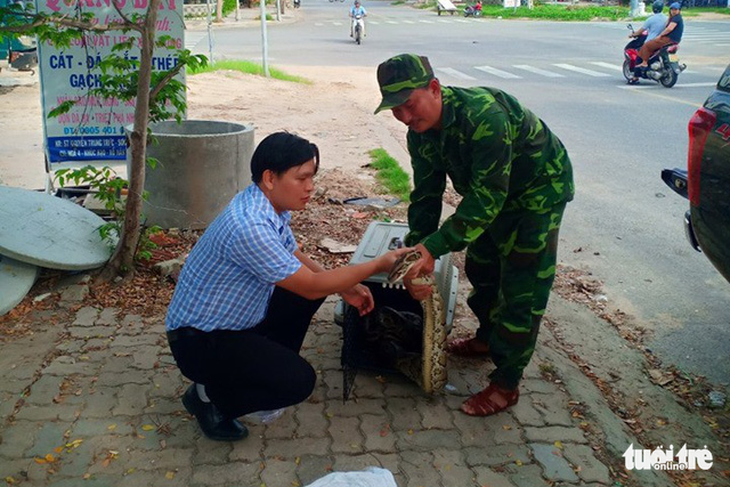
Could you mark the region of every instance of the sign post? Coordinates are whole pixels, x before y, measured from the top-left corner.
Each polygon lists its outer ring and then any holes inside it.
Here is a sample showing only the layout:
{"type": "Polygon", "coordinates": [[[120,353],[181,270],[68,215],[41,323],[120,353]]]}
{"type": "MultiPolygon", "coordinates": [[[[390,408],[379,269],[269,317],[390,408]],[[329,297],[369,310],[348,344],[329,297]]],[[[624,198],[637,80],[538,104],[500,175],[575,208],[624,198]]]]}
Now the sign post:
{"type": "MultiPolygon", "coordinates": [[[[103,58],[111,54],[114,45],[127,41],[131,35],[117,31],[85,32],[82,38],[73,40],[70,47],[60,48],[45,42],[38,45],[44,141],[48,172],[63,163],[103,164],[126,160],[127,146],[123,127],[134,122],[135,100],[123,101],[116,98],[101,99],[89,92],[101,84],[101,73],[97,65],[103,58]],[[77,101],[70,111],[48,119],[49,112],[66,100],[77,101]]],[[[111,2],[116,2],[124,16],[145,15],[149,0],[103,0],[93,2],[50,0],[36,0],[38,13],[74,15],[77,8],[92,14],[98,23],[108,25],[121,19],[111,2]]],[[[158,36],[170,36],[165,48],[156,48],[152,61],[154,71],[165,71],[177,65],[177,50],[184,48],[183,0],[162,0],[156,28],[158,36]]],[[[138,43],[134,48],[122,55],[137,59],[140,54],[138,43]]]]}

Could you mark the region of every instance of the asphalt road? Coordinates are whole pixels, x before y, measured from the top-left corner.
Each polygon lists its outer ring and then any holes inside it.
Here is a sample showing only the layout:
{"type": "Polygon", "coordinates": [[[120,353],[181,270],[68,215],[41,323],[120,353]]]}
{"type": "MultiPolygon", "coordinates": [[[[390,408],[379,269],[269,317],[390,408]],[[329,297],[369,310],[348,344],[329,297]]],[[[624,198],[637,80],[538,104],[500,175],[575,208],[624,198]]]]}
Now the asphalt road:
{"type": "MultiPolygon", "coordinates": [[[[402,51],[428,55],[442,83],[466,86],[489,85],[509,91],[540,116],[564,140],[574,162],[577,195],[566,214],[562,230],[561,262],[586,269],[605,282],[607,298],[655,332],[648,345],[661,359],[720,383],[730,381],[730,286],[701,254],[693,252],[683,234],[682,217],[689,204],[663,185],[659,175],[663,167],[686,167],[687,121],[704,100],[729,60],[730,22],[688,20],[679,56],[689,67],[672,90],[647,81],[637,87],[625,86],[620,69],[627,33],[625,22],[568,23],[467,19],[373,1],[367,2],[367,38],[357,47],[350,38],[347,15],[350,3],[302,0],[301,22],[268,26],[269,54],[272,65],[373,66],[402,51]]],[[[232,28],[216,31],[216,56],[261,61],[260,30],[232,28]]],[[[195,50],[207,52],[207,42],[200,41],[195,50]]]]}

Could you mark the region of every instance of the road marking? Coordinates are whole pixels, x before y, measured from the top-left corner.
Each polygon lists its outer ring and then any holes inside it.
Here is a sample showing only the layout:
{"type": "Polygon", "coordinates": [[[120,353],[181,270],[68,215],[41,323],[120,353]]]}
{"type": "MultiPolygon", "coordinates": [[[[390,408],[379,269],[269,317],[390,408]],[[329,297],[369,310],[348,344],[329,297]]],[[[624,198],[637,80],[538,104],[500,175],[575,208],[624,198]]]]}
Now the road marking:
{"type": "Polygon", "coordinates": [[[415,24],[415,22],[410,20],[403,20],[402,22],[406,24],[415,24]]]}
{"type": "Polygon", "coordinates": [[[612,76],[608,74],[582,68],[568,64],[554,64],[554,66],[564,69],[584,74],[589,76],[596,77],[608,77],[612,76]]]}
{"type": "Polygon", "coordinates": [[[368,21],[368,24],[377,25],[379,25],[379,22],[378,21],[374,21],[370,20],[372,21],[368,21]]]}
{"type": "Polygon", "coordinates": [[[723,40],[730,39],[730,35],[725,35],[703,36],[693,36],[687,37],[685,40],[683,37],[683,40],[698,41],[719,40],[723,40]]]}
{"type": "Polygon", "coordinates": [[[515,65],[512,67],[530,72],[543,76],[552,78],[556,78],[565,77],[564,75],[545,70],[528,65],[515,65]]]}
{"type": "Polygon", "coordinates": [[[473,68],[504,79],[519,79],[522,77],[511,73],[494,68],[490,66],[476,66],[473,68]]]}
{"type": "Polygon", "coordinates": [[[621,66],[609,63],[601,62],[591,62],[591,64],[598,66],[616,70],[619,71],[623,71],[623,67],[621,66]]]}
{"type": "Polygon", "coordinates": [[[388,20],[386,20],[385,23],[393,25],[397,25],[398,23],[399,22],[388,20]]]}
{"type": "Polygon", "coordinates": [[[189,50],[195,47],[202,39],[207,38],[207,32],[191,32],[185,35],[185,48],[189,50]]]}
{"type": "Polygon", "coordinates": [[[698,82],[694,83],[682,83],[676,86],[683,87],[713,87],[717,85],[717,82],[698,82]]]}
{"type": "Polygon", "coordinates": [[[322,23],[315,23],[314,25],[319,27],[325,25],[322,23]]]}
{"type": "Polygon", "coordinates": [[[421,23],[433,24],[434,22],[430,20],[429,20],[422,19],[418,21],[421,23]]]}
{"type": "MultiPolygon", "coordinates": [[[[626,89],[637,94],[654,97],[694,107],[696,109],[703,105],[672,97],[673,96],[664,95],[657,91],[641,91],[642,88],[656,88],[656,86],[617,85],[618,88],[626,89]]],[[[677,86],[685,86],[683,85],[674,85],[677,86]]]]}
{"type": "Polygon", "coordinates": [[[342,26],[343,24],[341,22],[333,21],[333,25],[338,26],[342,26]]]}
{"type": "Polygon", "coordinates": [[[470,81],[476,80],[477,79],[466,74],[452,68],[436,68],[436,70],[443,73],[458,79],[470,81]]]}
{"type": "MultiPolygon", "coordinates": [[[[717,83],[713,82],[699,82],[695,83],[683,83],[674,85],[679,88],[692,87],[711,87],[716,86],[717,83]]],[[[618,88],[630,90],[639,90],[644,89],[655,88],[659,85],[650,84],[652,85],[617,85],[618,88]]]]}
{"type": "Polygon", "coordinates": [[[721,37],[730,37],[730,34],[726,33],[722,33],[718,32],[719,33],[697,34],[688,34],[687,36],[683,36],[683,40],[688,39],[709,39],[721,37]]]}
{"type": "Polygon", "coordinates": [[[464,23],[469,23],[469,20],[463,19],[454,19],[455,22],[464,23]]]}

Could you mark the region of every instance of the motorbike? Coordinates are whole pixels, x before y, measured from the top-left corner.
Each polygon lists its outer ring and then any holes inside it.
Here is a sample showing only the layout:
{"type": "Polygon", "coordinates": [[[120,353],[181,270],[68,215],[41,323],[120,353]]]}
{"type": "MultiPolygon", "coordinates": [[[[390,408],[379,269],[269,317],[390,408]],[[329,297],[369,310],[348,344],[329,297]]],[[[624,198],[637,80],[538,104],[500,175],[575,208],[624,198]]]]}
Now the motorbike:
{"type": "Polygon", "coordinates": [[[476,17],[481,15],[482,9],[481,5],[468,5],[464,10],[464,16],[467,17],[472,16],[476,17]]]}
{"type": "MultiPolygon", "coordinates": [[[[671,44],[663,47],[649,58],[648,67],[635,70],[636,65],[640,64],[638,52],[646,37],[646,32],[642,35],[631,41],[624,47],[624,53],[623,74],[628,82],[635,76],[639,78],[646,79],[658,82],[663,86],[667,88],[671,88],[676,84],[679,74],[687,68],[686,64],[680,64],[676,54],[679,48],[679,44],[671,44]]],[[[628,28],[633,34],[634,30],[632,24],[628,24],[628,28]]]]}
{"type": "Polygon", "coordinates": [[[363,29],[364,31],[364,24],[363,15],[358,14],[354,18],[355,25],[354,28],[354,39],[357,44],[361,44],[363,29]]]}

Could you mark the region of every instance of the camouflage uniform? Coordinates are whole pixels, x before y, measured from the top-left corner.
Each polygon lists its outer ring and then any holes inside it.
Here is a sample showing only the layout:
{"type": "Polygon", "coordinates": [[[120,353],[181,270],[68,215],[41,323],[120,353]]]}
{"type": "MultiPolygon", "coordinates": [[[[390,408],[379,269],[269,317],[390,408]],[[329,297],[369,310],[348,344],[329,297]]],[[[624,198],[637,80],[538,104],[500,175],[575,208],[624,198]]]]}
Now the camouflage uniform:
{"type": "MultiPolygon", "coordinates": [[[[414,188],[408,213],[410,232],[405,239],[408,246],[421,242],[435,258],[452,251],[466,250],[466,274],[474,288],[467,301],[480,322],[477,338],[489,344],[491,356],[497,367],[491,379],[503,387],[516,388],[533,353],[540,324],[554,279],[559,226],[566,203],[573,198],[574,190],[571,164],[565,147],[541,120],[511,96],[497,89],[480,87],[467,89],[441,86],[442,108],[441,129],[419,133],[409,130],[407,137],[414,177],[414,188]],[[447,174],[463,199],[454,213],[439,228],[439,220],[447,174]]],[[[386,92],[381,81],[384,100],[379,109],[388,108],[386,92]]],[[[423,77],[420,68],[414,78],[423,77]]]]}

